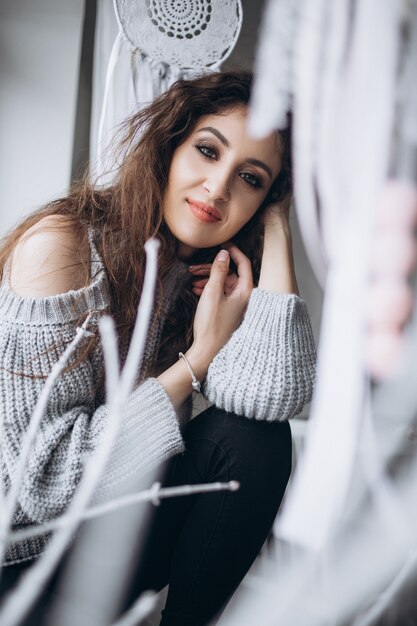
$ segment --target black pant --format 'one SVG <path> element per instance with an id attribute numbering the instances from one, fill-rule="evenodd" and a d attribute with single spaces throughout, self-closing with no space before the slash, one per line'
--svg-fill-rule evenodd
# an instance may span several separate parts
<path id="1" fill-rule="evenodd" d="M 237 492 L 221 492 L 180 497 L 163 501 L 155 511 L 144 555 L 132 580 L 131 591 L 126 600 L 124 609 L 145 589 L 159 590 L 169 583 L 169 593 L 160 626 L 203 626 L 221 610 L 249 569 L 266 539 L 282 499 L 291 469 L 291 433 L 287 422 L 270 423 L 252 420 L 211 407 L 190 422 L 184 433 L 186 452 L 170 461 L 163 486 L 235 480 L 242 485 Z M 15 566 L 4 568 L 3 576 L 12 576 Z"/>
<path id="2" fill-rule="evenodd" d="M 175 458 L 171 464 L 165 482 L 166 486 L 221 481 L 238 480 L 241 486 L 239 491 L 187 496 L 164 501 L 156 511 L 146 551 L 134 585 L 134 594 L 143 589 L 162 589 L 169 581 L 169 593 L 160 626 L 197 626 L 205 624 L 218 612 L 234 591 L 252 564 L 267 536 L 277 512 L 291 471 L 291 435 L 288 423 L 269 423 L 250 420 L 212 407 L 190 422 L 185 433 L 186 453 Z"/>

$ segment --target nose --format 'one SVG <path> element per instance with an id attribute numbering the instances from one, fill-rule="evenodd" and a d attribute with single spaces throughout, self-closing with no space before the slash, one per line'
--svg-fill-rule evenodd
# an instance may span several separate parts
<path id="1" fill-rule="evenodd" d="M 218 200 L 223 201 L 228 201 L 230 198 L 230 185 L 231 185 L 229 176 L 224 172 L 220 172 L 216 175 L 213 175 L 209 178 L 203 183 L 203 187 L 208 194 L 208 199 L 214 201 Z"/>

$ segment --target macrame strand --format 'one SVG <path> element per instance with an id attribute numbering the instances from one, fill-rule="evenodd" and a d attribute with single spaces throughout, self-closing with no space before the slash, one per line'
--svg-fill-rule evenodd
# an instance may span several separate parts
<path id="1" fill-rule="evenodd" d="M 114 626 L 136 626 L 142 622 L 155 608 L 157 604 L 157 594 L 153 592 L 148 591 L 143 593 L 128 611 L 118 620 L 111 625 Z"/>
<path id="2" fill-rule="evenodd" d="M 219 482 L 189 485 L 184 485 L 167 488 L 161 488 L 160 483 L 155 483 L 151 489 L 121 497 L 115 498 L 104 504 L 86 509 L 78 515 L 78 522 L 87 520 L 116 511 L 124 507 L 144 502 L 152 502 L 155 506 L 159 505 L 161 499 L 205 493 L 212 493 L 222 491 L 236 491 L 239 487 L 238 481 L 230 481 L 225 483 Z M 62 528 L 72 523 L 73 517 L 66 515 L 62 515 L 57 519 L 38 526 L 31 527 L 27 529 L 13 532 L 8 534 L 8 541 L 12 542 L 30 538 L 52 531 Z"/>
<path id="3" fill-rule="evenodd" d="M 285 128 L 287 114 L 291 107 L 293 94 L 294 50 L 297 33 L 297 22 L 301 4 L 295 0 L 270 0 L 265 9 L 262 21 L 262 36 L 256 56 L 255 69 L 256 80 L 251 98 L 251 112 L 249 120 L 249 128 L 252 134 L 259 137 L 267 135 L 273 128 Z M 275 63 L 270 63 L 271 58 L 275 58 Z"/>
<path id="4" fill-rule="evenodd" d="M 363 364 L 364 320 L 370 243 L 372 239 L 378 194 L 387 174 L 392 152 L 398 89 L 397 71 L 402 37 L 401 18 L 406 2 L 354 2 L 350 0 L 333 3 L 327 1 L 323 4 L 309 3 L 307 15 L 302 16 L 296 45 L 301 47 L 303 63 L 294 64 L 294 91 L 295 158 L 298 175 L 295 192 L 301 226 L 308 224 L 313 205 L 310 176 L 317 183 L 322 231 L 303 228 L 310 249 L 323 244 L 325 267 L 329 262 L 319 354 L 319 370 L 305 449 L 275 529 L 281 542 L 290 539 L 288 552 L 280 552 L 280 562 L 272 557 L 257 579 L 251 576 L 244 595 L 234 603 L 235 611 L 228 616 L 227 626 L 248 626 L 258 621 L 263 624 L 290 623 L 294 626 L 322 626 L 323 622 L 361 624 L 352 618 L 397 571 L 416 544 L 412 537 L 417 517 L 414 491 L 417 478 L 417 461 L 415 457 L 394 486 L 385 474 L 385 460 L 398 451 L 399 437 L 415 413 L 414 357 L 408 361 L 408 374 L 394 398 L 391 386 L 379 403 L 389 423 L 407 398 L 407 418 L 383 458 L 376 449 L 374 419 L 369 403 L 369 390 Z M 410 144 L 415 133 L 416 108 L 410 113 L 416 81 L 408 79 L 401 97 L 402 145 Z M 365 474 L 355 496 L 356 510 L 346 499 L 354 463 L 361 459 Z M 325 41 L 309 39 L 308 30 L 319 23 L 319 15 L 326 15 Z M 410 37 L 402 78 L 414 75 L 416 66 Z M 407 3 L 410 34 L 416 30 L 415 2 Z M 319 80 L 312 58 L 319 59 L 322 50 L 325 56 Z M 417 323 L 414 318 L 413 333 L 406 336 L 414 355 Z M 296 197 L 304 184 L 309 192 L 307 206 Z M 355 521 L 354 531 L 342 525 L 342 516 Z M 411 564 L 402 570 L 401 583 L 410 576 Z M 405 110 L 414 129 L 404 131 Z M 399 582 L 384 599 L 386 607 Z M 274 26 L 279 33 L 285 26 Z M 271 55 L 269 65 L 277 62 Z M 267 68 L 258 69 L 267 76 Z"/>
<path id="5" fill-rule="evenodd" d="M 332 156 L 333 168 L 328 169 L 328 176 L 332 175 L 335 165 L 341 169 L 335 171 L 342 192 L 337 205 L 341 207 L 342 217 L 338 232 L 338 258 L 333 260 L 327 285 L 323 317 L 324 331 L 319 350 L 319 365 L 316 395 L 313 405 L 305 454 L 301 468 L 295 478 L 290 498 L 281 523 L 287 535 L 306 541 L 310 547 L 322 545 L 335 522 L 335 517 L 342 506 L 350 476 L 364 396 L 364 379 L 362 367 L 363 314 L 366 297 L 366 273 L 373 205 L 387 166 L 392 125 L 392 86 L 394 78 L 396 54 L 394 33 L 397 27 L 397 19 L 387 11 L 382 21 L 377 5 L 368 2 L 366 7 L 359 7 L 352 40 L 349 62 L 338 102 L 339 110 L 343 116 L 344 128 L 340 130 L 339 162 Z M 371 126 L 368 121 L 364 127 L 363 111 L 365 94 L 364 85 L 366 64 L 364 58 L 369 62 L 385 62 L 386 71 L 375 88 L 375 97 L 384 98 L 385 108 Z M 354 141 L 355 130 L 360 128 L 368 140 L 362 156 L 364 163 L 349 191 L 345 186 L 348 169 L 346 161 L 358 160 L 357 147 Z M 380 27 L 374 37 L 371 57 L 369 53 L 369 34 L 367 26 L 378 14 Z M 323 457 L 322 448 L 331 442 L 334 455 Z M 322 493 L 323 506 L 316 507 L 317 493 Z M 355 307 L 350 307 L 347 295 L 355 297 Z M 334 408 L 337 397 L 338 419 L 334 420 Z M 303 519 L 309 520 L 309 530 L 300 519 L 301 509 Z M 353 244 L 355 251 L 355 260 L 350 259 Z M 349 309 L 349 322 L 345 321 L 345 313 Z M 306 499 L 314 493 L 314 503 Z M 291 512 L 296 499 L 299 503 Z"/>
<path id="6" fill-rule="evenodd" d="M 329 175 L 328 166 L 333 167 L 333 163 L 329 162 L 338 146 L 334 145 L 338 132 L 336 115 L 338 108 L 339 82 L 345 70 L 344 63 L 344 55 L 348 45 L 350 18 L 350 2 L 343 1 L 336 3 L 327 3 L 326 14 L 327 36 L 323 38 L 326 43 L 324 53 L 324 60 L 321 71 L 322 77 L 320 89 L 321 97 L 317 120 L 317 128 L 315 176 L 320 207 L 320 235 L 322 239 L 322 246 L 326 250 L 327 264 L 331 263 L 337 249 L 338 225 L 342 208 L 339 208 L 339 179 L 334 175 Z M 304 235 L 307 239 L 312 236 L 307 229 Z M 314 241 L 309 246 L 314 247 Z"/>
<path id="7" fill-rule="evenodd" d="M 293 138 L 294 160 L 294 192 L 300 228 L 312 266 L 321 285 L 325 284 L 327 257 L 322 245 L 315 186 L 315 178 L 314 157 L 316 150 L 318 114 L 321 96 L 319 88 L 320 82 L 320 49 L 324 34 L 324 22 L 325 0 L 312 0 L 304 3 L 299 20 L 299 30 L 294 52 L 294 99 L 293 108 L 295 120 Z"/>

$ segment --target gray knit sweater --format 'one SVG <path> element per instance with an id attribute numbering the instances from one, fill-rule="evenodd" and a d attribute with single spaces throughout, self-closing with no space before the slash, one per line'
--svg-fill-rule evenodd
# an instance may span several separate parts
<path id="1" fill-rule="evenodd" d="M 204 386 L 204 393 L 208 400 L 219 407 L 246 417 L 262 420 L 284 420 L 296 415 L 311 398 L 315 363 L 315 348 L 310 322 L 305 303 L 296 295 L 279 295 L 254 288 L 242 324 L 211 363 Z M 98 318 L 108 309 L 110 300 L 106 273 L 90 233 L 92 278 L 89 286 L 79 290 L 44 298 L 23 298 L 11 291 L 7 266 L 0 290 L 0 409 L 4 426 L 0 439 L 1 469 L 6 490 L 10 487 L 18 460 L 22 438 L 47 375 L 67 345 L 74 337 L 78 320 L 95 311 L 88 330 L 96 330 Z M 96 389 L 103 355 L 98 344 L 88 359 L 61 375 L 53 390 L 27 466 L 14 519 L 14 528 L 21 528 L 51 520 L 64 512 L 81 477 L 86 456 L 93 454 L 109 416 L 102 392 Z M 102 501 L 117 488 L 121 491 L 137 476 L 184 450 L 179 421 L 170 399 L 156 378 L 148 378 L 131 393 L 123 412 L 121 426 L 109 462 L 93 500 Z M 44 550 L 49 534 L 9 545 L 6 558 L 7 565 L 34 558 Z M 145 367 L 152 363 L 164 320 L 153 317 L 145 353 Z M 169 300 L 174 298 L 179 282 L 184 279 L 184 267 L 174 268 L 170 281 Z"/>

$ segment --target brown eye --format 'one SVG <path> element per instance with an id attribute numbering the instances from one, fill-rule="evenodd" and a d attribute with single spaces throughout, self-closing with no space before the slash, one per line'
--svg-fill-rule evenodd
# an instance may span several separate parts
<path id="1" fill-rule="evenodd" d="M 242 179 L 243 180 L 249 185 L 252 187 L 257 188 L 262 188 L 263 186 L 263 181 L 257 176 L 249 172 L 244 172 L 240 174 L 240 175 Z"/>
<path id="2" fill-rule="evenodd" d="M 193 146 L 205 157 L 206 157 L 210 159 L 215 159 L 217 156 L 217 151 L 211 146 L 204 144 L 197 144 Z"/>

